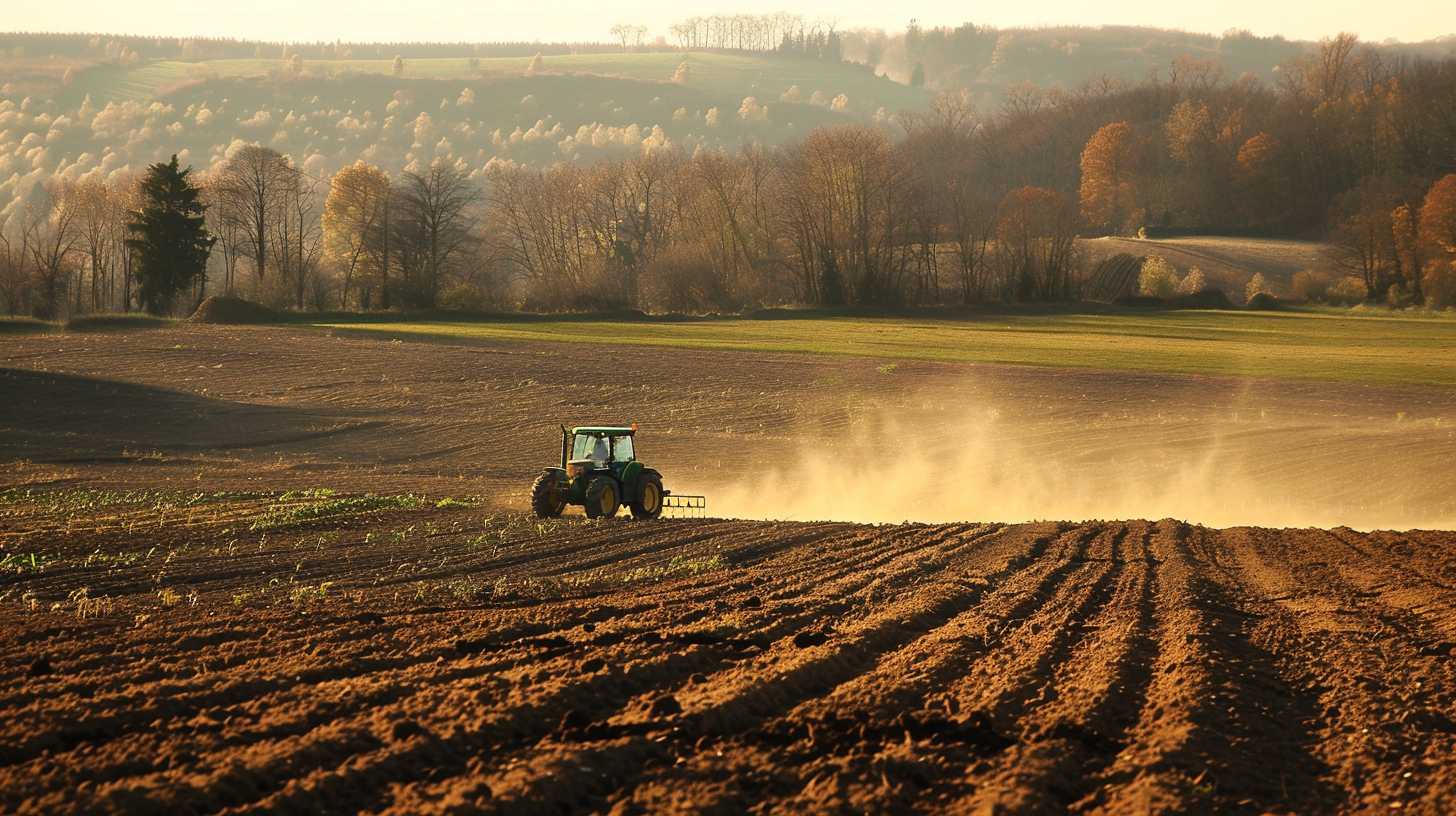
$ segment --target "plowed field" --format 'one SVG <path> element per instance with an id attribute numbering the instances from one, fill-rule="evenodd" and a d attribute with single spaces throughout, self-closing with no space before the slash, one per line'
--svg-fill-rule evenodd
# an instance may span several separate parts
<path id="1" fill-rule="evenodd" d="M 1456 533 L 1350 530 L 1452 517 L 1453 396 L 1449 390 L 916 365 L 714 351 L 674 355 L 542 345 L 392 343 L 277 329 L 174 329 L 108 335 L 7 337 L 0 359 L 0 547 L 0 813 L 745 812 L 1453 813 L 1456 799 Z M 967 519 L 952 523 L 857 524 L 825 521 L 536 519 L 523 514 L 525 484 L 554 454 L 555 422 L 643 420 L 642 449 L 677 489 L 709 489 L 710 508 L 760 507 L 806 517 Z M 1221 529 L 1176 520 L 1013 522 L 1018 518 L 1160 515 L 1163 506 L 1235 520 Z M 1242 527 L 1237 518 L 1333 519 L 1329 529 Z M 951 439 L 955 455 L 892 466 L 922 442 Z M 806 444 L 834 455 L 830 464 L 791 465 Z M 808 503 L 792 503 L 821 480 L 832 486 Z M 755 482 L 715 483 L 738 471 L 762 474 Z M 1158 495 L 1173 474 L 1183 492 Z"/>
<path id="2" fill-rule="evenodd" d="M 68 494 L 67 503 L 12 496 L 2 523 L 13 550 L 46 539 L 45 562 L 6 564 L 0 673 L 0 810 L 15 812 L 659 811 L 984 811 L 1355 812 L 1397 808 L 1438 814 L 1456 809 L 1455 535 L 1251 530 L 1216 531 L 1175 522 L 915 525 L 706 521 L 538 521 L 463 507 L 404 506 L 316 518 L 340 498 Z"/>

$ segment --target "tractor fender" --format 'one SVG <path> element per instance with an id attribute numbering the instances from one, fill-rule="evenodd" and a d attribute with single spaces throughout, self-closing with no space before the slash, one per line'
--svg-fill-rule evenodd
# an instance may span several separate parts
<path id="1" fill-rule="evenodd" d="M 541 476 L 550 479 L 553 484 L 553 492 L 563 496 L 569 496 L 569 478 L 566 470 L 559 467 L 544 467 Z"/>
<path id="2" fill-rule="evenodd" d="M 640 476 L 644 469 L 639 461 L 631 461 L 624 466 L 621 472 L 620 482 L 624 490 L 624 504 L 628 499 L 637 500 L 640 489 Z"/>

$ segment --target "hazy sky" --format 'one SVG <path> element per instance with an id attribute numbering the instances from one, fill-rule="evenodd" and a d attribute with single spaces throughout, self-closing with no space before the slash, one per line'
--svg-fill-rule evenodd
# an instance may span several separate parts
<path id="1" fill-rule="evenodd" d="M 1456 3 L 1449 0 L 1409 0 L 1391 5 L 1367 0 L 1206 0 L 1197 3 L 1162 0 L 1111 0 L 1099 3 L 1073 0 L 988 4 L 926 0 L 904 3 L 860 3 L 826 0 L 720 2 L 716 0 L 547 0 L 543 2 L 440 0 L 248 0 L 204 3 L 178 0 L 12 0 L 0 18 L 0 26 L 8 30 L 114 32 L 140 34 L 229 36 L 241 39 L 387 41 L 607 40 L 612 23 L 622 21 L 647 24 L 653 34 L 666 34 L 669 23 L 697 14 L 790 10 L 811 17 L 836 21 L 841 29 L 865 26 L 899 30 L 914 15 L 925 25 L 954 24 L 967 21 L 1003 26 L 1050 24 L 1138 24 L 1216 33 L 1232 28 L 1247 28 L 1259 34 L 1281 34 L 1294 39 L 1316 39 L 1348 29 L 1366 40 L 1421 40 L 1456 33 Z"/>

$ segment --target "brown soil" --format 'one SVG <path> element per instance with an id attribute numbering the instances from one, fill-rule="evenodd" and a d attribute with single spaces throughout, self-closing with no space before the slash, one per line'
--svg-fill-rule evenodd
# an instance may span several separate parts
<path id="1" fill-rule="evenodd" d="M 80 511 L 13 502 L 0 520 L 13 551 L 41 549 L 47 561 L 1 576 L 0 809 L 8 812 L 599 811 L 818 812 L 822 811 L 1359 812 L 1390 809 L 1447 814 L 1456 804 L 1456 563 L 1454 534 L 1238 529 L 1220 532 L 1175 522 L 912 525 L 698 521 L 551 521 L 458 508 L 383 511 L 259 533 L 246 523 L 279 499 L 233 497 L 162 509 L 98 504 Z"/>
<path id="2" fill-rule="evenodd" d="M 1232 410 L 1286 418 L 1282 450 L 1297 452 L 1330 492 L 1348 489 L 1329 474 L 1398 410 L 1405 460 L 1450 456 L 1448 392 L 903 364 L 890 374 L 857 360 L 518 345 L 389 343 L 296 330 L 190 327 L 98 336 L 11 336 L 0 354 L 0 506 L 0 812 L 1008 812 L 1451 813 L 1456 804 L 1456 533 L 1242 528 L 1219 530 L 1174 521 L 904 524 L 703 520 L 536 520 L 520 513 L 530 474 L 553 454 L 555 422 L 644 420 L 643 444 L 673 484 L 702 480 L 713 468 L 751 468 L 791 453 L 807 432 L 854 428 L 874 405 L 934 426 L 944 402 L 983 398 L 1023 414 L 1038 451 L 1099 461 L 1055 430 L 1069 422 L 1124 458 L 1142 453 L 1118 433 L 1128 425 L 1176 438 Z M 349 499 L 410 490 L 429 495 L 393 506 L 351 507 Z M 1450 490 L 1410 480 L 1407 497 Z M 1247 431 L 1267 445 L 1275 434 L 1262 424 Z M 1297 486 L 1299 473 L 1275 466 L 1273 475 Z M 326 486 L 342 493 L 281 494 Z M 436 501 L 479 496 L 471 507 Z"/>

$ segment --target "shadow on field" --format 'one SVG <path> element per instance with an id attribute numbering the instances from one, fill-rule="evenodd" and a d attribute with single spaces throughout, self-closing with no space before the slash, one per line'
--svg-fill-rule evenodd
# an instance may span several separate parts
<path id="1" fill-rule="evenodd" d="M 0 390 L 7 398 L 0 401 L 0 458 L 73 463 L 143 460 L 162 452 L 248 449 L 290 443 L 339 433 L 340 418 L 286 407 L 264 406 L 203 397 L 165 388 L 80 376 L 0 367 Z"/>

